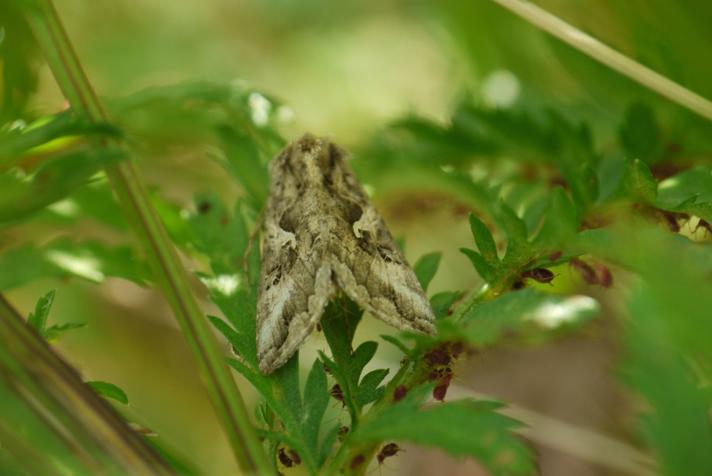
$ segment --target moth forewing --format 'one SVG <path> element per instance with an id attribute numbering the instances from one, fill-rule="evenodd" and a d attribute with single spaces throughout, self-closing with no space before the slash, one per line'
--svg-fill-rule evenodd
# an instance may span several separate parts
<path id="1" fill-rule="evenodd" d="M 328 302 L 339 288 L 360 306 L 385 322 L 400 329 L 435 333 L 434 316 L 428 300 L 401 251 L 395 243 L 382 218 L 375 209 L 348 165 L 346 152 L 328 140 L 306 135 L 284 149 L 270 164 L 270 187 L 265 213 L 261 278 L 257 307 L 257 352 L 261 371 L 268 374 L 284 364 L 297 350 L 319 321 Z"/>

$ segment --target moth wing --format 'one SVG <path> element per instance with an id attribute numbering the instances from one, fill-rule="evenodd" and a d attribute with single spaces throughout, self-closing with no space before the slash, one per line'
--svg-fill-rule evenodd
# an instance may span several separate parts
<path id="1" fill-rule="evenodd" d="M 342 208 L 346 210 L 360 209 L 357 220 L 343 220 L 349 225 L 342 225 L 348 228 L 338 235 L 342 237 L 338 242 L 332 244 L 333 269 L 340 287 L 349 297 L 376 317 L 397 328 L 431 334 L 435 333 L 435 318 L 428 299 L 402 252 L 393 239 L 383 219 L 373 206 L 353 174 L 344 162 L 341 173 L 350 193 L 349 197 L 340 197 L 347 203 Z"/>
<path id="2" fill-rule="evenodd" d="M 382 249 L 381 253 L 372 254 L 360 248 L 355 248 L 342 260 L 338 260 L 333 266 L 339 285 L 349 297 L 376 317 L 398 329 L 435 334 L 435 319 L 431 306 L 414 273 L 394 243 L 391 247 Z"/>
<path id="3" fill-rule="evenodd" d="M 302 261 L 296 259 L 291 269 L 282 269 L 279 281 L 274 285 L 277 270 L 267 271 L 263 276 L 257 304 L 257 352 L 259 367 L 263 373 L 268 374 L 281 366 L 291 358 L 319 321 L 330 298 L 334 293 L 329 264 L 323 264 L 312 273 Z"/>
<path id="4" fill-rule="evenodd" d="M 292 178 L 281 174 L 279 161 L 287 160 L 285 154 L 275 159 L 271 173 L 270 196 L 267 201 L 263 243 L 260 285 L 256 311 L 257 356 L 260 370 L 267 375 L 285 363 L 297 350 L 319 321 L 328 302 L 335 292 L 331 276 L 331 269 L 323 259 L 325 246 L 317 244 L 309 247 L 297 246 L 297 243 L 311 242 L 310 232 L 300 218 L 303 214 L 299 203 L 284 198 L 294 194 L 283 189 L 293 187 Z"/>

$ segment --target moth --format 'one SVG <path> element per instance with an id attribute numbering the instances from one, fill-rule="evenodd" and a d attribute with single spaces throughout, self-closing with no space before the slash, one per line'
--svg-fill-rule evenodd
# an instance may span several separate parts
<path id="1" fill-rule="evenodd" d="M 348 153 L 328 140 L 307 134 L 288 146 L 271 161 L 269 191 L 265 211 L 262 250 L 262 263 L 256 316 L 257 352 L 260 370 L 267 375 L 283 365 L 292 356 L 318 323 L 328 302 L 340 291 L 344 293 L 366 311 L 396 328 L 435 334 L 434 315 L 428 300 L 415 275 L 382 219 L 348 165 Z"/>

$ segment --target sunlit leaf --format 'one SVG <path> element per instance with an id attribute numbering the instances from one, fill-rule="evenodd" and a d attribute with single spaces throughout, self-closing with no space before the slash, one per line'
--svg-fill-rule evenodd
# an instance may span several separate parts
<path id="1" fill-rule="evenodd" d="M 96 393 L 105 398 L 111 399 L 123 404 L 127 405 L 129 402 L 127 395 L 121 388 L 111 383 L 100 381 L 89 381 L 85 383 L 90 386 Z"/>

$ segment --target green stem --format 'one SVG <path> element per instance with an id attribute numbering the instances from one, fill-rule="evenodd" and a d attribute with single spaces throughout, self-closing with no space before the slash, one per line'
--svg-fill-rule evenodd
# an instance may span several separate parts
<path id="1" fill-rule="evenodd" d="M 712 120 L 712 102 L 706 98 L 686 88 L 664 76 L 624 55 L 538 6 L 532 3 L 519 0 L 492 0 L 496 3 L 514 13 L 533 25 L 545 31 L 603 64 L 636 82 L 670 100 L 707 119 Z"/>
<path id="2" fill-rule="evenodd" d="M 358 476 L 364 474 L 370 463 L 377 453 L 381 443 L 360 445 L 351 448 L 347 437 L 331 461 L 325 473 L 327 475 L 335 475 L 341 472 L 348 475 Z M 394 403 L 393 396 L 396 386 L 403 385 L 408 389 L 414 388 L 428 379 L 417 362 L 404 362 L 397 373 L 389 382 L 382 398 L 371 406 L 369 410 L 361 417 L 361 421 L 367 420 L 382 411 L 388 411 L 388 406 Z M 457 322 L 475 306 L 485 301 L 493 299 L 500 293 L 496 290 L 501 286 L 490 287 L 486 284 L 469 292 L 458 306 L 453 315 L 446 319 Z M 346 467 L 358 455 L 364 456 L 364 461 L 355 468 Z"/>
<path id="3" fill-rule="evenodd" d="M 0 392 L 4 394 L 0 408 L 0 440 L 11 448 L 19 464 L 28 468 L 55 468 L 50 473 L 43 470 L 41 474 L 66 474 L 57 468 L 57 464 L 70 466 L 82 475 L 98 471 L 108 474 L 174 474 L 169 465 L 135 432 L 128 427 L 116 411 L 105 401 L 84 384 L 77 372 L 61 359 L 41 337 L 26 324 L 23 318 L 4 297 L 0 294 Z M 17 426 L 25 424 L 34 431 L 17 433 Z M 35 453 L 34 457 L 27 459 L 30 453 Z M 29 424 L 30 417 L 35 425 Z"/>
<path id="4" fill-rule="evenodd" d="M 159 218 L 151 204 L 149 196 L 132 163 L 127 161 L 106 168 L 105 172 L 129 221 L 140 238 L 152 267 L 157 282 L 171 306 L 175 316 L 188 343 L 195 356 L 212 404 L 223 427 L 238 463 L 243 470 L 272 475 L 273 470 L 252 426 L 241 395 L 234 382 L 223 355 L 193 294 L 187 273 Z M 63 27 L 51 0 L 36 0 L 28 10 L 30 22 L 57 82 L 75 113 L 84 114 L 92 122 L 109 122 L 106 114 L 83 70 Z"/>
<path id="5" fill-rule="evenodd" d="M 447 318 L 449 321 L 456 323 L 462 319 L 473 307 L 481 302 L 494 298 L 498 293 L 494 288 L 486 284 L 485 284 L 480 287 L 472 290 L 467 294 L 462 302 L 455 310 L 452 315 Z"/>

